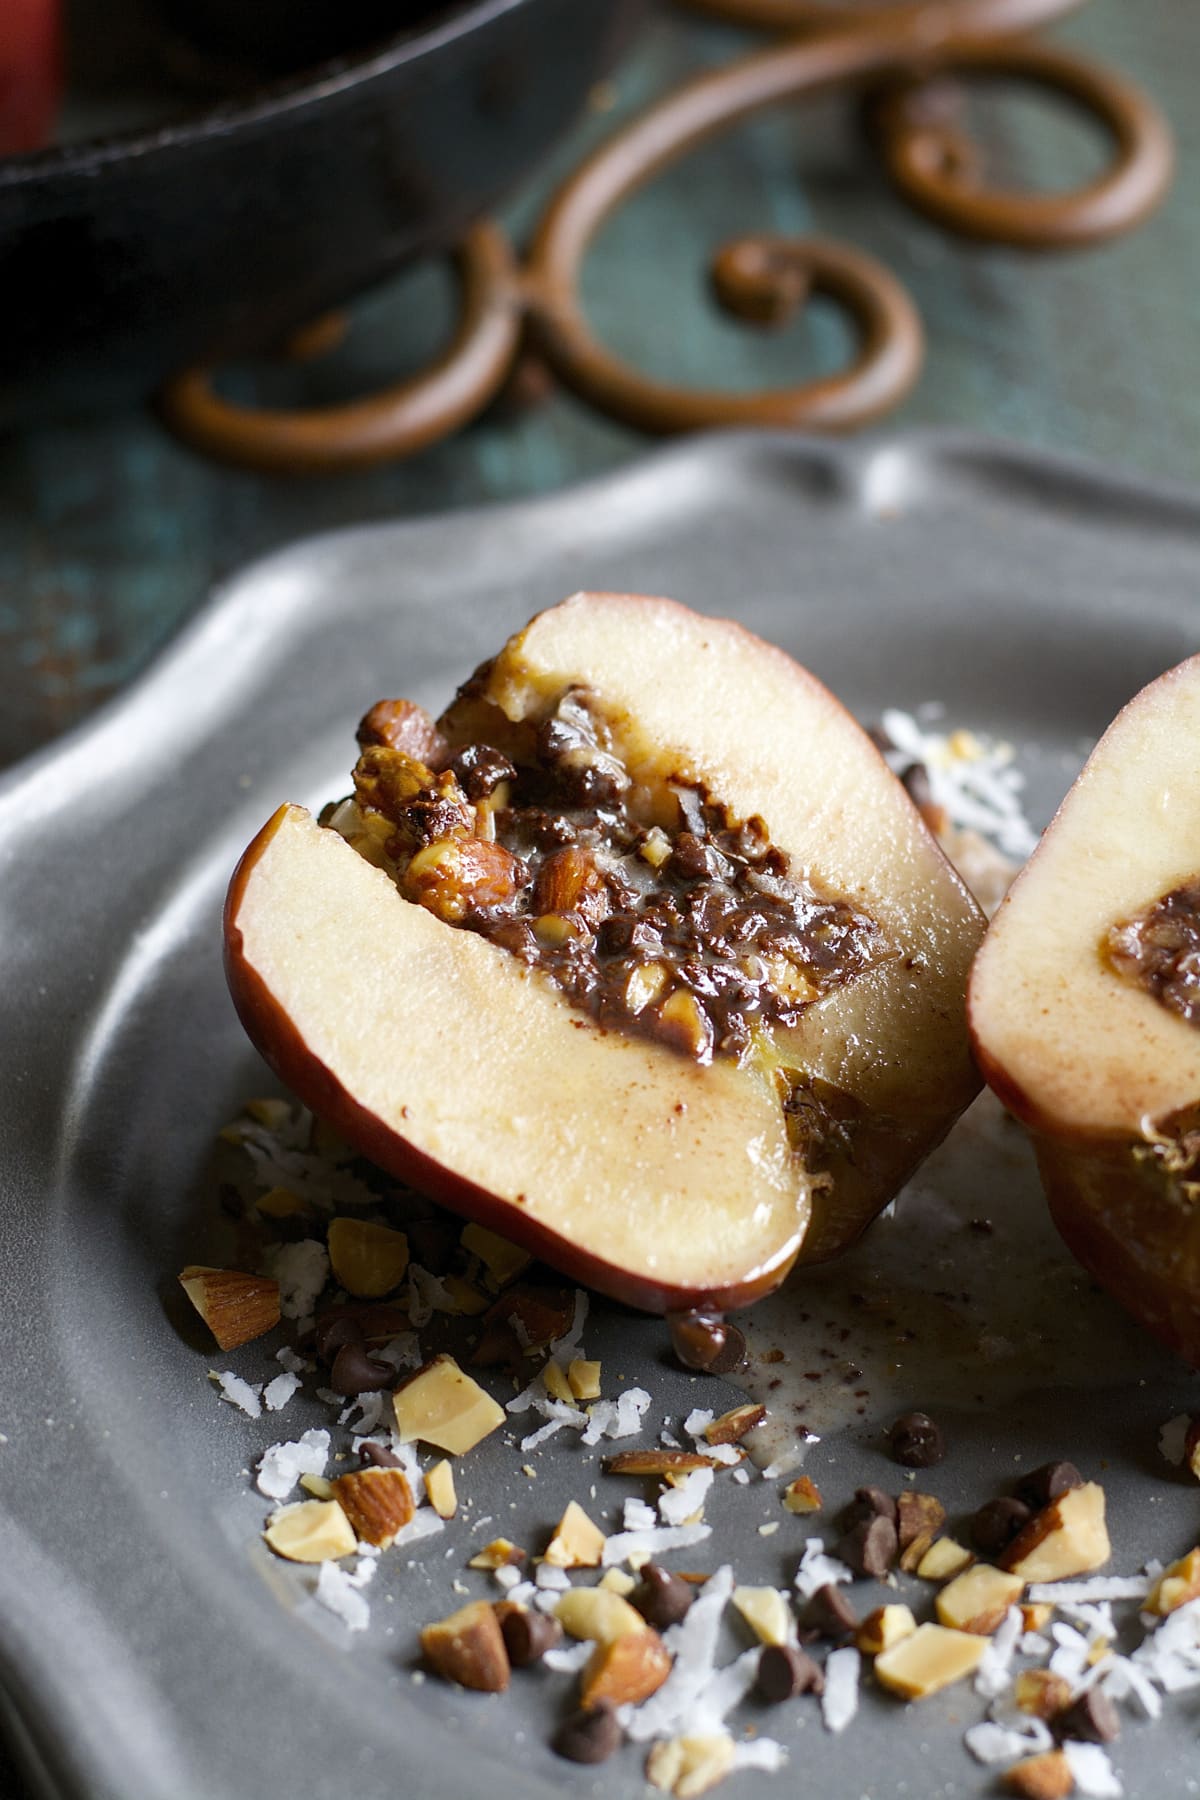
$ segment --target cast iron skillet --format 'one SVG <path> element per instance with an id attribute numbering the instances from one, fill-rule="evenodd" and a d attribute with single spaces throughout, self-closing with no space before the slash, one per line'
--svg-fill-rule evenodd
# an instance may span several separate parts
<path id="1" fill-rule="evenodd" d="M 270 343 L 419 253 L 445 245 L 524 177 L 576 114 L 590 86 L 609 64 L 642 0 L 450 0 L 429 21 L 378 46 L 152 130 L 0 160 L 0 427 L 48 415 L 115 404 L 196 362 L 227 359 Z"/>

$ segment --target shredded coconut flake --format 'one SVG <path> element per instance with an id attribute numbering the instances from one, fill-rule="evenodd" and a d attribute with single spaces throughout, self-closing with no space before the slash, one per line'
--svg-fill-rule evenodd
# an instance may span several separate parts
<path id="1" fill-rule="evenodd" d="M 268 1383 L 263 1391 L 263 1401 L 268 1410 L 281 1411 L 300 1388 L 302 1384 L 299 1375 L 293 1372 L 284 1372 Z"/>
<path id="2" fill-rule="evenodd" d="M 992 1637 L 988 1640 L 975 1677 L 975 1691 L 983 1697 L 994 1699 L 1008 1688 L 1012 1679 L 1011 1666 L 1018 1642 L 1022 1635 L 1022 1614 L 1016 1606 L 1010 1608 Z"/>
<path id="3" fill-rule="evenodd" d="M 1159 1431 L 1158 1446 L 1163 1458 L 1174 1466 L 1182 1465 L 1185 1453 L 1187 1435 L 1191 1422 L 1188 1414 L 1180 1414 L 1165 1422 Z"/>
<path id="4" fill-rule="evenodd" d="M 781 1478 L 792 1473 L 804 1463 L 808 1449 L 821 1440 L 814 1436 L 791 1446 L 762 1469 L 762 1478 L 769 1481 Z"/>
<path id="5" fill-rule="evenodd" d="M 985 1765 L 999 1764 L 1038 1753 L 1053 1747 L 1053 1735 L 1043 1721 L 1031 1717 L 1019 1723 L 1005 1723 L 985 1721 L 970 1727 L 964 1734 L 965 1745 L 974 1758 Z"/>
<path id="6" fill-rule="evenodd" d="M 330 1449 L 330 1433 L 325 1430 L 308 1430 L 299 1440 L 278 1443 L 268 1448 L 260 1459 L 256 1481 L 258 1490 L 271 1499 L 284 1501 L 304 1474 L 322 1476 L 326 1466 Z"/>
<path id="7" fill-rule="evenodd" d="M 631 1497 L 626 1499 L 623 1505 L 623 1528 L 627 1531 L 642 1531 L 655 1529 L 658 1524 L 658 1517 L 654 1508 L 638 1497 Z"/>
<path id="8" fill-rule="evenodd" d="M 653 1557 L 677 1548 L 689 1547 L 707 1539 L 711 1534 L 711 1526 L 698 1522 L 692 1525 L 620 1532 L 607 1538 L 602 1553 L 602 1563 L 606 1567 L 624 1562 L 632 1552 L 643 1551 Z"/>
<path id="9" fill-rule="evenodd" d="M 825 1663 L 825 1685 L 821 1700 L 822 1716 L 827 1729 L 832 1733 L 840 1733 L 850 1723 L 858 1709 L 861 1654 L 853 1646 L 832 1651 Z"/>
<path id="10" fill-rule="evenodd" d="M 313 1239 L 305 1239 L 298 1242 L 279 1245 L 270 1250 L 267 1259 L 268 1271 L 279 1284 L 281 1316 L 301 1320 L 310 1314 L 329 1277 L 330 1267 L 328 1255 L 324 1245 Z"/>
<path id="11" fill-rule="evenodd" d="M 1069 1606 L 1084 1603 L 1141 1598 L 1149 1593 L 1152 1583 L 1148 1576 L 1107 1576 L 1101 1575 L 1082 1580 L 1067 1580 L 1054 1583 L 1034 1583 L 1029 1587 L 1028 1595 L 1030 1602 L 1050 1602 L 1056 1605 Z"/>
<path id="12" fill-rule="evenodd" d="M 714 1471 L 708 1467 L 691 1471 L 679 1486 L 668 1488 L 658 1500 L 658 1512 L 663 1524 L 670 1526 L 681 1526 L 694 1514 L 701 1511 L 714 1480 Z"/>
<path id="13" fill-rule="evenodd" d="M 715 1416 L 713 1409 L 704 1409 L 696 1408 L 689 1414 L 684 1423 L 684 1431 L 695 1440 L 703 1439 L 707 1426 L 711 1424 Z"/>
<path id="14" fill-rule="evenodd" d="M 807 1540 L 795 1578 L 794 1584 L 803 1597 L 809 1598 L 822 1586 L 853 1581 L 853 1571 L 840 1560 L 825 1554 L 823 1540 L 815 1537 Z"/>
<path id="15" fill-rule="evenodd" d="M 393 1548 L 402 1548 L 407 1545 L 415 1543 L 443 1531 L 445 1522 L 431 1507 L 420 1507 L 407 1524 L 401 1528 L 393 1540 Z"/>
<path id="16" fill-rule="evenodd" d="M 994 843 L 1006 856 L 1022 861 L 1033 851 L 1037 840 L 1023 813 L 1019 796 L 1025 780 L 1014 764 L 1013 746 L 960 730 L 945 734 L 924 731 L 912 716 L 895 708 L 884 711 L 882 725 L 895 748 L 885 754 L 890 766 L 901 771 L 915 761 L 923 764 L 928 773 L 930 792 L 934 804 L 944 809 L 954 827 L 977 831 Z"/>
<path id="17" fill-rule="evenodd" d="M 587 1664 L 596 1646 L 589 1639 L 566 1646 L 552 1649 L 545 1652 L 542 1659 L 545 1666 L 556 1673 L 571 1674 L 578 1672 Z"/>
<path id="18" fill-rule="evenodd" d="M 364 1631 L 369 1623 L 370 1611 L 367 1601 L 357 1589 L 359 1584 L 335 1562 L 327 1561 L 321 1565 L 315 1589 L 315 1597 L 319 1603 L 340 1618 L 350 1631 Z"/>
<path id="19" fill-rule="evenodd" d="M 220 1398 L 232 1404 L 252 1418 L 259 1418 L 262 1410 L 260 1399 L 261 1385 L 249 1383 L 231 1371 L 225 1371 L 218 1375 L 218 1385 Z"/>
<path id="20" fill-rule="evenodd" d="M 769 1773 L 778 1773 L 786 1766 L 788 1755 L 784 1746 L 775 1740 L 761 1736 L 735 1744 L 732 1770 L 756 1770 Z"/>
<path id="21" fill-rule="evenodd" d="M 1119 1800 L 1124 1792 L 1120 1779 L 1107 1754 L 1100 1745 L 1067 1740 L 1062 1745 L 1078 1794 L 1094 1797 L 1098 1800 Z"/>
<path id="22" fill-rule="evenodd" d="M 301 1375 L 311 1367 L 307 1361 L 289 1346 L 285 1345 L 276 1350 L 275 1359 L 286 1372 Z"/>
<path id="23" fill-rule="evenodd" d="M 638 1742 L 671 1735 L 688 1714 L 714 1672 L 716 1647 L 723 1614 L 734 1585 L 732 1569 L 724 1564 L 710 1578 L 682 1621 L 664 1634 L 664 1640 L 674 1659 L 671 1672 L 663 1686 L 639 1707 L 622 1707 L 617 1714 L 629 1737 Z"/>

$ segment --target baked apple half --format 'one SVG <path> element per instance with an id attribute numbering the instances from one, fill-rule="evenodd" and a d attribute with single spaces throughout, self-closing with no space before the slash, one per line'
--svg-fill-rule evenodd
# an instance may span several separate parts
<path id="1" fill-rule="evenodd" d="M 1068 1246 L 1099 1283 L 1168 1345 L 1200 1366 L 1200 779 L 1200 656 L 1168 672 L 1137 695 L 1104 735 L 994 920 L 970 978 L 969 1017 L 976 1053 L 988 1083 L 1031 1131 L 1052 1215 Z"/>
<path id="2" fill-rule="evenodd" d="M 794 1260 L 829 1257 L 852 1242 L 945 1132 L 976 1089 L 962 1006 L 967 969 L 982 932 L 982 917 L 867 736 L 811 674 L 737 625 L 703 618 L 668 600 L 583 593 L 536 618 L 466 684 L 437 724 L 408 702 L 381 702 L 362 720 L 353 795 L 320 815 L 285 805 L 246 851 L 231 883 L 224 922 L 228 979 L 242 1022 L 269 1063 L 310 1107 L 383 1168 L 615 1297 L 653 1311 L 745 1304 L 778 1284 Z"/>

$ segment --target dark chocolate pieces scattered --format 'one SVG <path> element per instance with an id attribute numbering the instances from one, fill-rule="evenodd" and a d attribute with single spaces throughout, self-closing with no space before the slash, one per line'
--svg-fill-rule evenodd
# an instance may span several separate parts
<path id="1" fill-rule="evenodd" d="M 820 1696 L 824 1689 L 824 1674 L 819 1664 L 802 1650 L 786 1645 L 768 1645 L 762 1650 L 757 1667 L 756 1691 L 763 1700 L 771 1704 L 780 1703 L 807 1692 Z"/>
<path id="2" fill-rule="evenodd" d="M 1062 1712 L 1056 1715 L 1053 1722 L 1055 1731 L 1064 1739 L 1101 1743 L 1107 1743 L 1116 1739 L 1120 1732 L 1119 1714 L 1112 1700 L 1097 1687 L 1092 1686 Z"/>
<path id="3" fill-rule="evenodd" d="M 374 1392 L 394 1387 L 397 1372 L 392 1365 L 370 1355 L 362 1342 L 350 1341 L 342 1344 L 334 1357 L 330 1374 L 330 1386 L 334 1392 L 345 1397 L 354 1397 L 365 1392 Z"/>
<path id="4" fill-rule="evenodd" d="M 692 1587 L 680 1577 L 653 1563 L 648 1563 L 642 1568 L 640 1584 L 630 1597 L 631 1603 L 652 1628 L 661 1632 L 682 1621 L 691 1607 L 694 1597 Z"/>
<path id="5" fill-rule="evenodd" d="M 591 1708 L 577 1710 L 564 1720 L 552 1740 L 552 1746 L 556 1753 L 565 1759 L 584 1764 L 595 1764 L 608 1759 L 619 1747 L 623 1740 L 623 1733 L 611 1704 L 600 1700 Z"/>
<path id="6" fill-rule="evenodd" d="M 501 1618 L 501 1631 L 510 1663 L 515 1668 L 528 1667 L 541 1659 L 547 1651 L 557 1646 L 562 1637 L 562 1628 L 557 1619 L 538 1611 L 514 1608 Z"/>
<path id="7" fill-rule="evenodd" d="M 878 1513 L 859 1522 L 838 1541 L 836 1555 L 859 1576 L 881 1579 L 889 1572 L 897 1557 L 899 1546 L 896 1525 L 887 1515 Z"/>
<path id="8" fill-rule="evenodd" d="M 919 1469 L 929 1468 L 942 1461 L 946 1453 L 945 1441 L 941 1430 L 927 1414 L 919 1411 L 912 1411 L 901 1415 L 893 1424 L 888 1434 L 892 1457 L 904 1467 Z"/>
<path id="9" fill-rule="evenodd" d="M 1016 1496 L 1034 1512 L 1042 1510 L 1066 1492 L 1084 1485 L 1084 1478 L 1075 1465 L 1067 1461 L 1053 1461 L 1042 1466 L 1021 1478 L 1016 1489 Z"/>
<path id="10" fill-rule="evenodd" d="M 1008 1548 L 1033 1515 L 1031 1508 L 1022 1500 L 1012 1497 L 1002 1497 L 986 1503 L 977 1510 L 971 1521 L 971 1536 L 975 1547 L 986 1554 L 994 1555 Z"/>
<path id="11" fill-rule="evenodd" d="M 854 1634 L 858 1627 L 859 1620 L 852 1606 L 835 1584 L 825 1584 L 812 1594 L 804 1611 L 802 1624 L 806 1631 L 816 1636 L 839 1640 Z"/>

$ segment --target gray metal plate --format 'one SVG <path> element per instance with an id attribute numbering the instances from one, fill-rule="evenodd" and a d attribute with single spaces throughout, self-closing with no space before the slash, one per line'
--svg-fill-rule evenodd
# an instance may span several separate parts
<path id="1" fill-rule="evenodd" d="M 952 720 L 1009 737 L 1020 747 L 1034 822 L 1044 823 L 1089 741 L 1142 683 L 1198 647 L 1200 501 L 975 439 L 939 435 L 838 447 L 781 438 L 699 440 L 583 488 L 520 506 L 326 536 L 259 563 L 230 583 L 147 677 L 80 731 L 0 783 L 0 954 L 6 1022 L 0 1049 L 0 1145 L 4 1174 L 0 1328 L 0 1676 L 41 1783 L 62 1800 L 310 1800 L 630 1793 L 642 1785 L 634 1751 L 592 1772 L 555 1761 L 544 1742 L 568 1684 L 534 1676 L 489 1700 L 410 1680 L 415 1626 L 453 1604 L 464 1539 L 451 1535 L 374 1586 L 372 1630 L 353 1642 L 297 1604 L 299 1586 L 257 1540 L 266 1507 L 243 1473 L 264 1444 L 327 1416 L 299 1401 L 281 1418 L 250 1422 L 215 1400 L 199 1336 L 180 1327 L 174 1275 L 204 1257 L 214 1218 L 207 1173 L 212 1135 L 266 1080 L 228 1005 L 219 964 L 219 903 L 236 854 L 281 799 L 318 803 L 345 788 L 354 720 L 383 691 L 439 705 L 466 671 L 534 611 L 581 587 L 658 591 L 742 620 L 810 664 L 861 717 L 937 698 Z M 977 1366 L 983 1407 L 924 1389 L 911 1400 L 950 1406 L 953 1448 L 935 1483 L 953 1513 L 996 1493 L 1015 1467 L 1069 1454 L 1106 1481 L 1120 1571 L 1195 1542 L 1200 1498 L 1156 1457 L 1157 1426 L 1196 1397 L 1193 1380 L 1133 1334 L 1097 1385 L 1065 1385 L 1053 1355 L 1031 1368 L 1029 1389 L 989 1404 L 987 1360 Z M 960 1736 L 982 1705 L 958 1691 L 907 1711 L 870 1693 L 846 1736 L 830 1738 L 812 1709 L 742 1717 L 791 1744 L 789 1774 L 735 1777 L 730 1797 L 807 1789 L 840 1798 L 987 1793 L 995 1779 L 967 1759 Z M 474 1453 L 462 1478 L 477 1505 L 532 1541 L 585 1480 L 578 1454 L 554 1440 L 531 1483 L 498 1437 Z M 1154 1729 L 1130 1719 L 1115 1755 L 1131 1797 L 1170 1800 L 1194 1792 L 1196 1700 L 1184 1695 Z M 749 1581 L 790 1580 L 803 1522 L 762 1538 L 756 1526 L 780 1515 L 773 1491 L 726 1487 L 712 1505 L 713 1549 Z M 670 1371 L 657 1323 L 598 1308 L 587 1349 L 652 1388 L 662 1414 L 722 1400 L 720 1386 Z M 895 1482 L 874 1421 L 845 1410 L 808 1465 L 835 1501 L 863 1480 Z M 1032 1177 L 1018 1150 L 993 1160 L 974 1169 L 981 1204 L 1000 1219 L 1032 1217 Z M 948 1286 L 971 1286 L 973 1240 L 962 1232 L 944 1245 Z M 930 1252 L 931 1216 L 912 1207 L 914 1263 Z M 1119 1315 L 1092 1296 L 1096 1329 L 1124 1345 Z M 252 1345 L 221 1362 L 258 1374 L 262 1355 Z M 1059 1255 L 1048 1235 L 1034 1237 L 1030 1263 Z"/>

